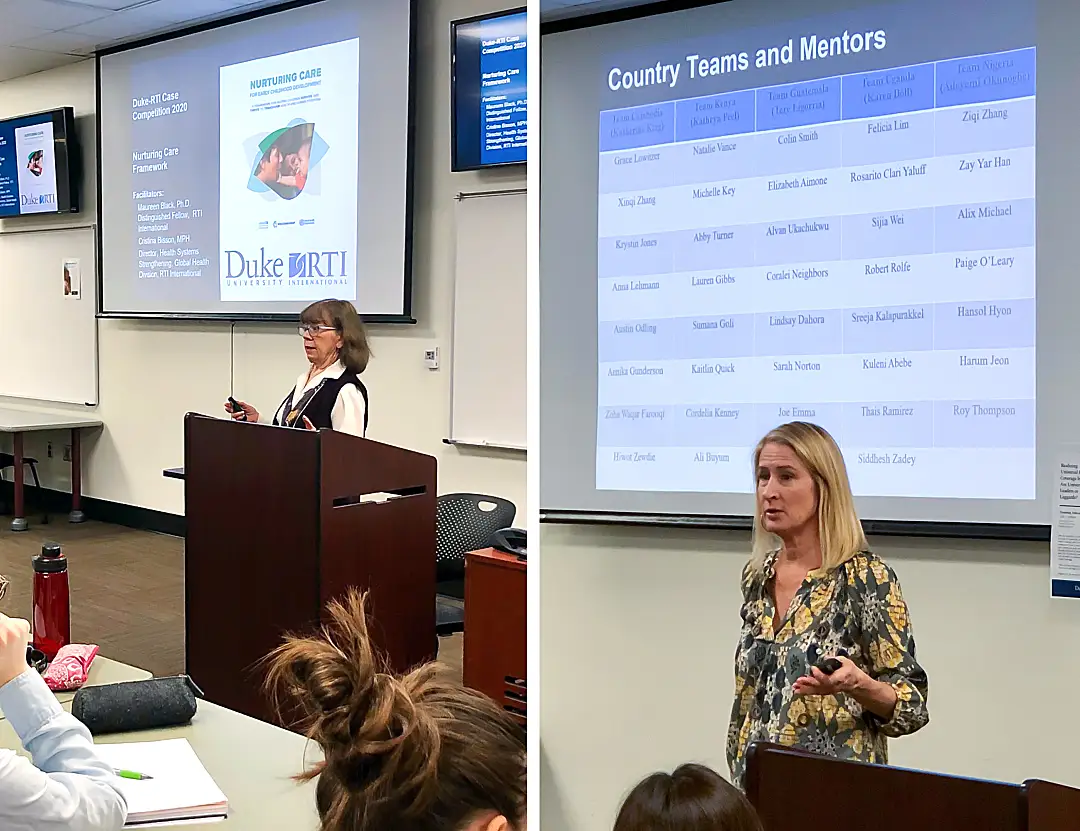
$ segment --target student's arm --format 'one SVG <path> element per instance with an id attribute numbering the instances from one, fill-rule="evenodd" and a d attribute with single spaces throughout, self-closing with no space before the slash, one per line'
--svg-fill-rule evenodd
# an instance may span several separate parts
<path id="1" fill-rule="evenodd" d="M 123 798 L 115 787 L 112 769 L 97 758 L 89 731 L 70 714 L 64 712 L 42 678 L 32 669 L 0 688 L 0 707 L 33 759 L 33 763 L 11 751 L 0 751 L 0 828 L 12 831 L 111 831 L 123 828 L 127 809 Z"/>
<path id="2" fill-rule="evenodd" d="M 361 437 L 365 436 L 364 423 L 366 408 L 362 394 L 355 384 L 347 383 L 342 386 L 337 398 L 331 414 L 332 427 L 335 431 L 348 433 Z"/>
<path id="3" fill-rule="evenodd" d="M 30 752 L 34 763 L 10 750 L 0 752 L 0 830 L 17 831 L 119 831 L 126 821 L 127 805 L 117 789 L 111 768 L 97 757 L 89 731 L 71 715 L 65 712 L 38 673 L 25 665 L 25 655 L 29 629 L 28 623 L 0 616 L 0 707 L 25 748 Z"/>

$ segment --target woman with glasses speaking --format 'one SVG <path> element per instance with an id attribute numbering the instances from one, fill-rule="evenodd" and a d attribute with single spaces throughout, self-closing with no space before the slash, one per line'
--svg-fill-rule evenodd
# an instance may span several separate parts
<path id="1" fill-rule="evenodd" d="M 279 406 L 270 424 L 311 430 L 330 429 L 363 437 L 366 433 L 368 418 L 368 392 L 359 377 L 367 367 L 370 351 L 365 327 L 352 303 L 340 300 L 324 300 L 309 305 L 301 314 L 299 329 L 309 366 L 298 378 L 296 384 Z M 255 422 L 263 421 L 259 411 L 244 401 L 226 401 L 225 410 L 236 420 Z"/>

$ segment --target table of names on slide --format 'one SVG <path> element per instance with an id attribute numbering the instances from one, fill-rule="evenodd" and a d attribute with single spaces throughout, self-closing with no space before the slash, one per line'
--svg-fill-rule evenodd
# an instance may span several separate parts
<path id="1" fill-rule="evenodd" d="M 822 424 L 841 442 L 856 493 L 886 496 L 1035 498 L 1035 48 L 1027 48 L 606 111 L 600 114 L 598 242 L 598 488 L 691 491 L 747 491 L 750 450 L 765 430 L 797 418 Z"/>

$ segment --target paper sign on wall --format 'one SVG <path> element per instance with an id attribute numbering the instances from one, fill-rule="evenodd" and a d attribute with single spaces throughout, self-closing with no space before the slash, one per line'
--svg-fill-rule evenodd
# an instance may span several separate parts
<path id="1" fill-rule="evenodd" d="M 68 259 L 63 261 L 63 293 L 65 297 L 77 299 L 81 298 L 81 274 L 80 261 L 77 259 Z"/>
<path id="2" fill-rule="evenodd" d="M 1053 520 L 1051 531 L 1051 593 L 1053 597 L 1080 598 L 1080 450 L 1071 450 L 1060 454 L 1055 475 L 1055 500 Z"/>

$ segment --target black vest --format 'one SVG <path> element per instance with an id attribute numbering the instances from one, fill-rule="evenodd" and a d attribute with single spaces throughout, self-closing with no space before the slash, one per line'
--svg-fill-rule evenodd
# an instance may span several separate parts
<path id="1" fill-rule="evenodd" d="M 341 389 L 348 383 L 356 384 L 363 398 L 365 406 L 363 429 L 365 436 L 368 423 L 368 393 L 365 386 L 355 373 L 347 370 L 337 378 L 325 378 L 315 387 L 294 400 L 295 389 L 290 392 L 279 409 L 273 420 L 273 425 L 304 428 L 304 417 L 310 420 L 315 429 L 332 429 L 332 412 Z M 289 422 L 288 417 L 293 410 L 297 411 L 295 418 Z"/>

